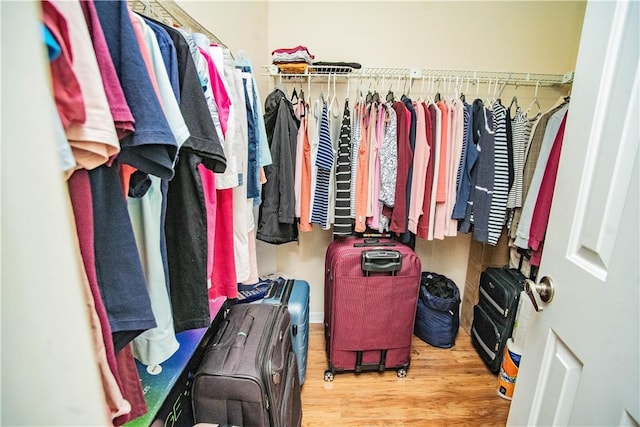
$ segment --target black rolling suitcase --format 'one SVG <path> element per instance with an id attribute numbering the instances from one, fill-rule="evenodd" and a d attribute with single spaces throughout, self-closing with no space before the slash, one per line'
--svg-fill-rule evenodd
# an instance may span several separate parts
<path id="1" fill-rule="evenodd" d="M 486 365 L 492 372 L 497 374 L 500 369 L 507 340 L 511 337 L 514 325 L 520 293 L 524 290 L 525 278 L 518 269 L 490 267 L 481 273 L 479 287 L 479 301 L 474 307 L 474 313 L 471 331 L 471 339 L 474 346 Z"/>
<path id="2" fill-rule="evenodd" d="M 196 423 L 228 424 L 238 426 L 271 427 L 295 427 L 301 425 L 302 411 L 297 363 L 292 347 L 290 329 L 290 316 L 286 306 L 265 304 L 238 304 L 232 306 L 224 323 L 209 345 L 193 380 L 192 397 L 194 419 Z"/>

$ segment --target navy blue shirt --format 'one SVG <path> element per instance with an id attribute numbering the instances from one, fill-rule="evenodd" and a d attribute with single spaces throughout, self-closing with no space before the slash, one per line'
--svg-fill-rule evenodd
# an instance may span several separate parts
<path id="1" fill-rule="evenodd" d="M 105 37 L 113 63 L 119 78 L 127 102 L 135 121 L 135 131 L 120 140 L 121 150 L 117 157 L 119 161 L 130 165 L 145 173 L 155 175 L 161 178 L 169 179 L 174 175 L 173 167 L 178 147 L 155 92 L 140 50 L 130 17 L 127 3 L 123 1 L 111 1 L 97 0 L 95 6 Z"/>
<path id="2" fill-rule="evenodd" d="M 89 171 L 94 219 L 94 247 L 97 277 L 104 304 L 109 318 L 116 353 L 142 332 L 156 327 L 156 321 L 153 313 L 145 279 L 128 211 L 116 164 L 111 167 L 103 165 Z"/>

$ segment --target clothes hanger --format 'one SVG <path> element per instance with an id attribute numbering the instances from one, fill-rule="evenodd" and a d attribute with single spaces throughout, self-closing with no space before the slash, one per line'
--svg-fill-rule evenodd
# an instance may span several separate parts
<path id="1" fill-rule="evenodd" d="M 442 78 L 440 77 L 436 80 L 438 80 L 438 82 L 435 95 L 434 96 L 434 103 L 437 103 L 441 101 L 441 96 L 440 91 L 439 91 Z"/>
<path id="2" fill-rule="evenodd" d="M 512 108 L 515 104 L 516 112 L 519 108 L 517 96 L 518 87 L 519 87 L 518 83 L 516 81 L 515 87 L 514 94 L 512 98 L 511 102 L 508 108 L 508 109 L 510 112 Z"/>
<path id="3" fill-rule="evenodd" d="M 466 101 L 465 93 L 468 93 L 469 91 L 470 78 L 468 77 L 467 76 L 466 83 L 466 87 L 465 91 L 466 92 L 461 92 L 460 97 L 460 99 L 464 104 Z M 464 81 L 464 76 L 461 83 L 461 88 Z"/>
<path id="4" fill-rule="evenodd" d="M 370 78 L 369 83 L 368 91 L 366 97 L 366 104 L 368 104 L 372 103 L 373 99 L 373 94 L 371 91 L 371 87 L 372 83 Z"/>
<path id="5" fill-rule="evenodd" d="M 425 104 L 429 105 L 433 103 L 433 99 L 432 95 L 434 88 L 434 77 L 431 73 L 428 77 L 428 79 L 427 88 L 425 98 Z"/>
<path id="6" fill-rule="evenodd" d="M 525 112 L 525 115 L 529 115 L 528 114 L 530 110 L 534 105 L 537 107 L 538 111 L 535 117 L 537 118 L 538 117 L 542 115 L 542 109 L 539 103 L 538 99 L 539 79 L 536 83 L 536 85 L 534 95 L 534 99 L 531 103 L 527 108 Z"/>
<path id="7" fill-rule="evenodd" d="M 380 96 L 377 89 L 378 87 L 378 78 L 376 77 L 374 88 L 374 91 L 372 97 L 372 102 L 377 103 L 379 103 L 380 99 Z"/>
<path id="8" fill-rule="evenodd" d="M 392 90 L 392 82 L 389 87 L 389 89 L 385 99 L 386 99 L 387 102 L 391 103 L 395 102 L 395 98 L 394 94 Z M 399 86 L 399 82 L 400 78 L 398 78 L 398 88 Z"/>
<path id="9" fill-rule="evenodd" d="M 421 79 L 421 84 L 420 91 L 416 100 L 416 102 L 423 102 L 424 90 L 425 77 L 423 75 Z"/>
<path id="10" fill-rule="evenodd" d="M 333 92 L 331 100 L 328 107 L 329 111 L 333 114 L 334 118 L 338 118 L 340 114 L 340 108 L 337 101 L 336 92 L 337 94 L 336 86 L 337 74 L 333 72 Z"/>
<path id="11" fill-rule="evenodd" d="M 492 79 L 493 78 L 489 78 L 488 80 L 487 89 L 486 105 L 492 105 L 493 101 L 492 103 L 490 96 L 491 98 Z"/>
<path id="12" fill-rule="evenodd" d="M 277 89 L 283 92 L 286 98 L 289 99 L 288 94 L 288 92 L 282 80 L 282 76 L 280 74 L 279 79 L 279 80 L 275 87 L 275 89 Z"/>
<path id="13" fill-rule="evenodd" d="M 293 105 L 297 105 L 299 101 L 299 97 L 296 89 L 294 84 L 293 92 L 292 90 L 292 95 L 290 100 L 292 104 Z"/>
<path id="14" fill-rule="evenodd" d="M 508 80 L 505 80 L 500 88 L 500 89 L 494 97 L 496 102 L 501 105 L 502 104 L 501 100 L 501 96 L 508 82 Z"/>
<path id="15" fill-rule="evenodd" d="M 408 78 L 408 87 L 406 95 L 407 95 L 407 98 L 410 98 L 411 96 L 411 92 L 414 81 L 414 80 L 410 75 Z"/>
<path id="16" fill-rule="evenodd" d="M 351 78 L 349 77 L 347 77 L 347 86 L 346 101 L 350 100 L 349 99 L 350 93 L 350 82 Z"/>

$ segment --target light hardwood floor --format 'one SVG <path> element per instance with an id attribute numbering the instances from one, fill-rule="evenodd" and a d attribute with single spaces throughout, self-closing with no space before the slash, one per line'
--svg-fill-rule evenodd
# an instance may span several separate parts
<path id="1" fill-rule="evenodd" d="M 352 373 L 337 374 L 332 382 L 324 382 L 324 372 L 327 367 L 322 324 L 310 324 L 308 363 L 305 382 L 302 389 L 303 427 L 333 426 L 505 426 L 510 403 L 496 394 L 497 377 L 487 369 L 472 346 L 469 335 L 461 328 L 454 348 L 447 349 L 433 347 L 413 336 L 412 356 L 407 378 L 398 378 L 395 371 L 391 370 L 383 373 L 369 372 L 356 375 Z"/>

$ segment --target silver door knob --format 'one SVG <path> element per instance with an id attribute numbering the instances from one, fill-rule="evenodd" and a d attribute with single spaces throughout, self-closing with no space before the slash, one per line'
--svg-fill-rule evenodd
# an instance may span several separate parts
<path id="1" fill-rule="evenodd" d="M 542 303 L 549 303 L 553 300 L 555 289 L 552 279 L 548 276 L 544 276 L 537 285 L 531 279 L 526 279 L 525 284 L 525 291 L 529 297 L 536 311 L 540 312 L 543 311 Z"/>

